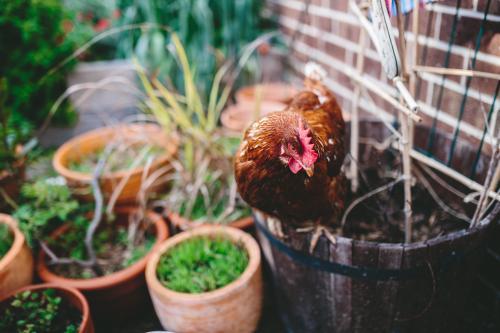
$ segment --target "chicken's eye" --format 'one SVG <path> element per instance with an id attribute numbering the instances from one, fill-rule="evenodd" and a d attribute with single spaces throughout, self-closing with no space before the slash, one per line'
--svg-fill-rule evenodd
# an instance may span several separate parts
<path id="1" fill-rule="evenodd" d="M 292 156 L 296 155 L 300 155 L 300 154 L 302 150 L 299 144 L 297 143 L 289 143 L 287 149 L 290 155 Z"/>

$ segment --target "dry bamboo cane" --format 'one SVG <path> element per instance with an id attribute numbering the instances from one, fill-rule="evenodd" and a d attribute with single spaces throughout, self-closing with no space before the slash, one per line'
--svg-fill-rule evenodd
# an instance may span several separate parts
<path id="1" fill-rule="evenodd" d="M 351 117 L 351 133 L 350 140 L 351 154 L 352 158 L 350 164 L 351 189 L 353 193 L 357 192 L 359 185 L 358 173 L 359 147 L 359 105 L 361 90 L 360 83 L 357 83 L 355 88 L 352 108 Z M 364 65 L 364 51 L 366 40 L 366 29 L 360 29 L 360 33 L 358 41 L 358 48 L 356 64 L 356 71 L 361 75 Z"/>
<path id="2" fill-rule="evenodd" d="M 412 46 L 412 56 L 413 60 L 412 64 L 415 68 L 418 64 L 418 46 L 419 24 L 419 8 L 420 0 L 413 0 L 414 8 L 412 14 L 412 32 L 415 37 L 414 42 Z M 409 90 L 412 96 L 416 98 L 416 91 L 417 75 L 415 71 L 411 71 L 409 78 Z M 414 124 L 410 121 L 410 131 L 409 135 L 410 141 L 410 147 L 413 148 L 414 130 Z"/>
<path id="3" fill-rule="evenodd" d="M 412 124 L 411 119 L 402 113 L 399 113 L 399 119 L 400 119 L 403 141 L 401 142 L 402 146 L 403 167 L 404 183 L 404 203 L 405 225 L 405 243 L 410 243 L 412 239 L 412 197 L 411 190 L 412 186 L 411 171 L 411 158 L 410 154 L 411 148 L 410 135 L 413 131 L 411 130 Z M 402 77 L 404 81 L 408 76 L 406 57 L 405 35 L 403 23 L 403 19 L 400 0 L 396 1 L 397 11 L 397 23 L 399 34 L 399 41 L 402 70 Z M 404 99 L 400 96 L 400 102 Z"/>
<path id="4" fill-rule="evenodd" d="M 424 72 L 443 75 L 450 76 L 458 76 L 473 77 L 490 79 L 495 80 L 500 80 L 500 74 L 480 71 L 474 70 L 454 68 L 445 68 L 441 67 L 427 66 L 415 65 L 412 72 Z"/>

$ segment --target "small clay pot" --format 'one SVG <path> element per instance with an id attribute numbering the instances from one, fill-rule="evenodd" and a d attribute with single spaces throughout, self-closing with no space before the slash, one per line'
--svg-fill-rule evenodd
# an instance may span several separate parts
<path id="1" fill-rule="evenodd" d="M 58 294 L 75 307 L 82 315 L 82 320 L 78 332 L 81 333 L 94 333 L 94 329 L 92 319 L 90 313 L 89 306 L 85 298 L 79 291 L 74 288 L 67 287 L 56 284 L 48 283 L 46 284 L 30 285 L 16 290 L 3 297 L 0 298 L 0 307 L 7 302 L 13 297 L 17 294 L 26 291 L 39 291 L 47 289 L 53 289 L 57 290 Z"/>
<path id="2" fill-rule="evenodd" d="M 13 235 L 13 242 L 10 249 L 0 260 L 0 297 L 11 292 L 12 291 L 29 284 L 32 283 L 33 277 L 34 263 L 31 251 L 27 245 L 24 235 L 19 229 L 15 220 L 11 216 L 0 213 L 0 224 L 6 224 Z"/>
<path id="3" fill-rule="evenodd" d="M 167 225 L 160 215 L 148 210 L 147 216 L 154 224 L 156 235 L 156 240 L 150 252 L 132 265 L 120 271 L 101 277 L 86 279 L 80 279 L 68 278 L 58 275 L 51 271 L 46 262 L 47 256 L 44 251 L 40 251 L 37 266 L 37 273 L 41 280 L 45 282 L 57 283 L 59 285 L 76 288 L 85 294 L 89 301 L 93 315 L 96 320 L 110 316 L 114 318 L 133 313 L 140 310 L 148 300 L 144 277 L 144 272 L 147 261 L 150 256 L 161 244 L 169 235 Z M 117 219 L 116 223 L 125 223 L 129 214 L 133 213 L 138 208 L 126 207 L 116 209 Z M 63 226 L 57 229 L 51 237 L 55 238 L 62 233 L 66 231 L 67 226 Z"/>
<path id="4" fill-rule="evenodd" d="M 25 160 L 26 159 L 22 158 L 14 162 L 13 167 L 14 172 L 6 170 L 0 170 L 0 189 L 10 198 L 15 201 L 19 195 L 21 186 L 25 179 Z M 0 202 L 0 212 L 5 211 L 9 211 L 9 206 L 0 194 L 1 201 Z"/>
<path id="5" fill-rule="evenodd" d="M 201 227 L 202 226 L 211 226 L 216 224 L 204 223 L 205 224 L 196 223 L 190 220 L 180 216 L 176 213 L 168 212 L 167 217 L 172 226 L 177 230 L 183 231 Z M 249 217 L 244 217 L 226 224 L 231 227 L 246 231 L 248 231 L 252 228 L 254 224 L 252 216 L 247 216 Z"/>
<path id="6" fill-rule="evenodd" d="M 249 234 L 234 228 L 222 226 L 203 226 L 179 234 L 164 242 L 158 250 L 154 251 L 148 262 L 146 270 L 146 280 L 156 313 L 164 329 L 169 331 L 190 333 L 195 332 L 199 333 L 224 332 L 238 333 L 255 332 L 261 315 L 263 292 L 260 249 L 257 243 Z M 217 237 L 222 235 L 237 243 L 243 244 L 249 256 L 248 266 L 239 278 L 227 285 L 213 291 L 197 294 L 180 293 L 168 289 L 161 284 L 156 273 L 158 263 L 162 254 L 179 244 L 194 237 L 205 236 Z"/>
<path id="7" fill-rule="evenodd" d="M 271 83 L 266 83 L 244 87 L 240 89 L 236 92 L 236 99 L 239 104 L 246 101 L 255 101 L 258 95 L 258 89 L 260 89 L 260 99 L 263 101 L 272 101 L 287 104 L 291 101 L 295 94 L 296 94 L 300 91 L 298 89 L 288 84 L 281 82 L 275 82 Z"/>
<path id="8" fill-rule="evenodd" d="M 178 149 L 178 139 L 174 136 L 167 136 L 160 127 L 154 124 L 134 124 L 100 128 L 80 135 L 63 144 L 56 152 L 53 158 L 53 166 L 57 173 L 64 177 L 68 185 L 73 191 L 75 195 L 84 200 L 89 201 L 93 200 L 89 185 L 92 179 L 93 174 L 74 171 L 68 167 L 71 162 L 79 159 L 88 154 L 104 148 L 108 144 L 114 140 L 123 140 L 133 142 L 143 142 L 157 145 L 165 148 L 165 154 L 156 158 L 149 167 L 149 175 L 163 167 L 167 167 Z M 109 199 L 122 180 L 128 178 L 116 201 L 117 205 L 129 204 L 137 201 L 137 195 L 141 188 L 144 169 L 144 165 L 131 170 L 124 170 L 105 174 L 100 177 L 101 187 L 105 199 Z M 160 184 L 149 189 L 153 192 L 157 192 L 165 188 L 167 184 Z"/>
<path id="9" fill-rule="evenodd" d="M 262 101 L 259 107 L 260 109 L 258 113 L 254 112 L 256 107 L 254 101 L 248 100 L 243 100 L 243 101 L 228 107 L 221 113 L 221 123 L 225 128 L 235 132 L 241 133 L 254 121 L 272 112 L 280 111 L 286 108 L 286 104 L 273 101 Z"/>

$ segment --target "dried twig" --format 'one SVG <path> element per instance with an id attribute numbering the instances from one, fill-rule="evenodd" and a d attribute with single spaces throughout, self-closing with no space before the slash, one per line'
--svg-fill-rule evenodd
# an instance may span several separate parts
<path id="1" fill-rule="evenodd" d="M 458 190 L 452 186 L 447 182 L 436 174 L 436 173 L 432 171 L 430 167 L 429 167 L 423 163 L 418 163 L 417 161 L 416 165 L 417 165 L 428 175 L 441 186 L 445 188 L 451 193 L 452 193 L 461 198 L 465 201 L 463 202 L 469 202 L 473 200 L 474 199 L 467 199 L 468 195 Z"/>
<path id="2" fill-rule="evenodd" d="M 91 267 L 95 264 L 89 260 L 82 260 L 70 258 L 62 257 L 62 258 L 57 256 L 44 241 L 39 241 L 39 243 L 43 251 L 49 256 L 50 260 L 47 264 L 50 265 L 58 265 L 73 264 L 77 264 L 83 267 Z"/>
<path id="3" fill-rule="evenodd" d="M 481 195 L 475 212 L 470 227 L 474 227 L 478 222 L 482 214 L 487 195 L 490 190 L 491 183 L 493 179 L 500 161 L 500 148 L 498 144 L 497 144 L 493 152 L 490 162 L 486 178 L 484 184 L 484 189 Z"/>
<path id="4" fill-rule="evenodd" d="M 428 191 L 431 196 L 435 201 L 444 211 L 453 216 L 468 223 L 472 221 L 464 214 L 456 211 L 447 205 L 444 201 L 440 199 L 439 195 L 436 193 L 431 185 L 427 180 L 425 176 L 418 168 L 414 168 L 413 170 L 419 179 L 420 184 Z"/>
<path id="5" fill-rule="evenodd" d="M 344 227 L 348 214 L 359 204 L 365 200 L 383 191 L 392 187 L 398 183 L 406 179 L 405 178 L 404 176 L 400 176 L 399 178 L 386 184 L 375 189 L 358 198 L 351 203 L 345 211 L 343 216 L 341 220 L 341 226 Z"/>
<path id="6" fill-rule="evenodd" d="M 95 168 L 91 182 L 92 191 L 94 198 L 95 205 L 94 210 L 94 214 L 91 222 L 87 229 L 85 239 L 84 241 L 89 261 L 92 263 L 91 267 L 98 276 L 102 275 L 102 270 L 97 263 L 97 258 L 93 244 L 93 239 L 96 231 L 102 219 L 104 200 L 100 187 L 99 180 L 106 163 L 106 161 L 113 149 L 113 145 L 111 144 L 106 147 L 104 153 L 100 158 Z"/>

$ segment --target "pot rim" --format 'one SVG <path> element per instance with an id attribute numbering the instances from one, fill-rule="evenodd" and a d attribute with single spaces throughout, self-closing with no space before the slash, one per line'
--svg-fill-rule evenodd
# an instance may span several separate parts
<path id="1" fill-rule="evenodd" d="M 199 227 L 204 226 L 227 226 L 235 228 L 244 230 L 249 228 L 254 225 L 253 215 L 246 216 L 230 222 L 226 224 L 215 224 L 207 223 L 197 224 L 191 220 L 185 218 L 181 216 L 175 212 L 168 211 L 166 215 L 170 222 L 175 226 L 183 230 L 188 230 Z"/>
<path id="2" fill-rule="evenodd" d="M 153 221 L 156 231 L 156 239 L 154 244 L 150 251 L 142 258 L 135 263 L 128 267 L 119 271 L 101 277 L 86 279 L 79 279 L 63 277 L 51 271 L 46 263 L 46 255 L 44 251 L 40 251 L 36 268 L 38 276 L 45 282 L 52 282 L 76 288 L 80 290 L 87 291 L 106 289 L 139 275 L 143 273 L 147 263 L 148 259 L 157 248 L 161 245 L 163 241 L 169 237 L 169 231 L 163 218 L 158 214 L 150 210 L 146 210 L 147 216 Z M 139 208 L 126 206 L 117 208 L 114 212 L 130 214 Z M 61 231 L 68 224 L 64 224 L 53 233 L 53 235 Z"/>
<path id="3" fill-rule="evenodd" d="M 25 244 L 25 237 L 18 227 L 17 221 L 10 215 L 0 213 L 0 223 L 8 226 L 14 237 L 12 244 L 8 251 L 0 260 L 0 271 L 4 270 L 6 266 L 8 266 L 17 256 L 22 249 Z"/>
<path id="4" fill-rule="evenodd" d="M 300 91 L 300 87 L 297 87 L 289 83 L 282 81 L 275 81 L 271 82 L 266 82 L 247 86 L 240 88 L 235 95 L 237 103 L 245 101 L 252 100 L 254 99 L 253 94 L 253 90 L 258 86 L 262 86 L 263 90 L 274 89 L 279 89 L 283 91 L 289 92 L 287 99 L 292 99 L 294 95 Z M 287 103 L 283 98 L 279 98 L 273 97 L 275 98 L 267 99 L 267 101 L 275 101 L 283 103 Z"/>
<path id="5" fill-rule="evenodd" d="M 58 284 L 56 283 L 43 283 L 41 284 L 34 284 L 25 286 L 17 289 L 7 294 L 0 299 L 0 304 L 17 294 L 24 291 L 28 290 L 32 291 L 36 291 L 44 289 L 52 289 L 61 290 L 66 292 L 74 296 L 78 301 L 81 305 L 81 310 L 79 309 L 82 315 L 82 320 L 79 326 L 79 333 L 85 332 L 85 329 L 91 325 L 90 312 L 90 308 L 86 299 L 80 291 L 76 288 Z"/>
<path id="6" fill-rule="evenodd" d="M 147 129 L 153 127 L 161 132 L 161 126 L 151 123 L 140 123 L 136 124 L 129 124 L 114 126 L 101 127 L 81 134 L 67 141 L 61 146 L 57 150 L 52 159 L 52 164 L 57 173 L 65 178 L 86 182 L 92 181 L 92 174 L 75 171 L 71 170 L 63 160 L 68 153 L 76 147 L 80 146 L 81 142 L 87 141 L 90 138 L 112 136 L 114 132 L 127 129 L 133 130 L 142 128 Z M 150 169 L 154 169 L 170 160 L 177 153 L 179 140 L 173 132 L 169 138 L 170 140 L 165 144 L 166 154 L 157 158 L 151 164 Z M 121 170 L 114 172 L 106 173 L 99 178 L 104 181 L 109 180 L 113 180 L 138 174 L 143 172 L 144 167 L 139 166 L 129 170 Z M 143 131 L 150 135 L 150 131 Z M 107 142 L 104 139 L 103 143 Z"/>
<path id="7" fill-rule="evenodd" d="M 259 270 L 261 262 L 261 255 L 259 246 L 254 238 L 247 233 L 234 227 L 222 226 L 200 226 L 200 227 L 180 233 L 162 243 L 160 247 L 151 256 L 148 261 L 146 269 L 146 281 L 151 293 L 158 293 L 162 297 L 172 300 L 173 299 L 184 304 L 196 304 L 202 302 L 212 302 L 238 292 L 242 289 L 247 287 L 251 279 Z M 182 242 L 194 237 L 224 234 L 235 242 L 242 241 L 249 256 L 249 262 L 243 273 L 235 280 L 223 287 L 207 292 L 195 294 L 177 292 L 169 289 L 162 285 L 158 279 L 156 273 L 156 269 L 161 256 L 167 251 Z"/>

